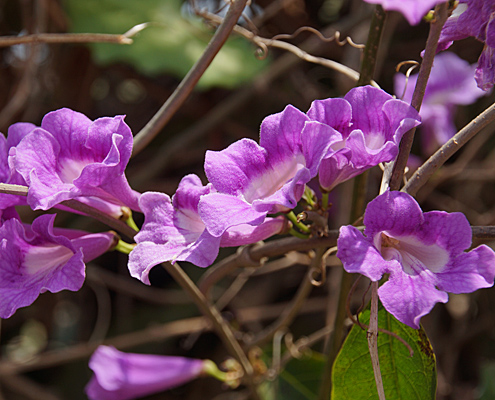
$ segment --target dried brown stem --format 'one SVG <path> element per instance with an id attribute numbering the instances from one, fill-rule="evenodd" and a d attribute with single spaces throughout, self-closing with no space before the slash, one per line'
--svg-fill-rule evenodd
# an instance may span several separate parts
<path id="1" fill-rule="evenodd" d="M 452 11 L 449 7 L 449 2 L 436 5 L 435 12 L 435 20 L 431 23 L 429 35 L 426 43 L 424 55 L 420 68 L 416 85 L 410 105 L 418 111 L 420 110 L 433 62 L 442 28 Z M 399 153 L 392 167 L 391 172 L 386 170 L 385 178 L 389 180 L 388 185 L 391 190 L 399 190 L 403 176 L 405 167 L 411 150 L 415 132 L 415 127 L 404 134 L 399 147 Z M 386 176 L 390 172 L 390 177 Z"/>
<path id="2" fill-rule="evenodd" d="M 493 104 L 469 123 L 430 157 L 413 175 L 401 190 L 414 196 L 418 191 L 439 168 L 454 154 L 480 131 L 495 120 L 495 104 Z"/>
<path id="3" fill-rule="evenodd" d="M 146 125 L 134 138 L 133 157 L 144 149 L 169 121 L 184 102 L 226 41 L 242 13 L 246 4 L 247 0 L 234 0 L 231 4 L 225 18 L 214 35 L 201 56 L 181 82 L 174 92 Z"/>

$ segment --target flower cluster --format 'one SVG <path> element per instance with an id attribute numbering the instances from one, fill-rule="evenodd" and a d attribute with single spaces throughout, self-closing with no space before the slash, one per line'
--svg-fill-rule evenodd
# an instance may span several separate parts
<path id="1" fill-rule="evenodd" d="M 144 193 L 138 202 L 145 215 L 144 226 L 135 238 L 137 245 L 130 254 L 129 267 L 132 276 L 149 284 L 148 273 L 152 267 L 164 261 L 189 261 L 201 267 L 209 266 L 217 256 L 220 247 L 237 246 L 264 239 L 282 231 L 285 225 L 283 217 L 270 216 L 292 210 L 301 198 L 308 183 L 318 175 L 322 191 L 328 192 L 339 184 L 382 162 L 389 162 L 397 155 L 399 142 L 405 132 L 420 123 L 419 115 L 411 106 L 378 89 L 369 86 L 352 89 L 343 99 L 314 100 L 307 114 L 289 105 L 282 112 L 266 117 L 261 125 L 259 144 L 252 139 L 242 139 L 220 151 L 207 151 L 205 159 L 205 170 L 209 183 L 204 187 L 197 176 L 190 175 L 183 178 L 173 198 L 161 193 Z"/>
<path id="2" fill-rule="evenodd" d="M 34 210 L 47 210 L 53 208 L 66 208 L 62 202 L 66 200 L 76 200 L 91 206 L 115 218 L 122 217 L 123 207 L 139 210 L 138 200 L 140 195 L 129 187 L 124 172 L 132 150 L 132 133 L 121 116 L 93 121 L 81 114 L 65 108 L 46 114 L 40 127 L 27 123 L 16 123 L 9 128 L 7 138 L 0 134 L 0 180 L 4 183 L 28 186 L 28 197 L 0 194 L 0 225 L 0 318 L 8 318 L 19 308 L 29 305 L 44 291 L 57 292 L 65 289 L 75 291 L 80 289 L 85 279 L 85 264 L 115 246 L 118 239 L 114 232 L 92 233 L 54 227 L 55 214 L 41 215 L 30 225 L 22 224 L 13 206 L 27 204 Z"/>

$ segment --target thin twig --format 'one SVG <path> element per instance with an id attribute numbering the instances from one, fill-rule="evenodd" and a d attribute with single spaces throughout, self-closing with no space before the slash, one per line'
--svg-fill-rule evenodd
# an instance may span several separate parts
<path id="1" fill-rule="evenodd" d="M 40 33 L 36 34 L 21 36 L 0 36 L 0 47 L 5 47 L 24 44 L 37 44 L 44 43 L 48 44 L 63 43 L 96 43 L 100 42 L 105 43 L 128 44 L 132 44 L 133 41 L 128 34 L 110 34 L 88 33 Z M 144 26 L 140 29 L 132 32 L 133 35 L 144 28 Z"/>
<path id="2" fill-rule="evenodd" d="M 133 238 L 137 232 L 124 222 L 116 219 L 101 211 L 93 207 L 72 199 L 73 200 L 67 200 L 59 203 L 67 207 L 91 216 L 119 232 L 131 238 Z M 0 183 L 0 193 L 17 195 L 22 196 L 28 196 L 28 186 Z"/>
<path id="3" fill-rule="evenodd" d="M 233 255 L 226 258 L 209 268 L 202 277 L 199 284 L 200 290 L 207 295 L 212 286 L 226 276 L 228 276 L 238 268 L 245 266 L 250 259 L 250 267 L 254 263 L 258 263 L 264 258 L 277 256 L 292 251 L 307 251 L 321 247 L 330 247 L 335 246 L 339 233 L 336 229 L 328 232 L 328 237 L 316 237 L 308 239 L 301 239 L 293 237 L 284 238 L 244 248 L 240 254 Z"/>
<path id="4" fill-rule="evenodd" d="M 17 195 L 22 196 L 27 196 L 28 194 L 28 187 L 26 186 L 10 184 L 0 183 L 0 193 L 7 194 Z"/>
<path id="5" fill-rule="evenodd" d="M 261 50 L 263 55 L 261 57 L 266 56 L 267 48 L 272 47 L 279 48 L 290 52 L 305 61 L 323 66 L 327 68 L 332 69 L 345 75 L 356 82 L 359 80 L 359 73 L 351 68 L 335 61 L 311 55 L 297 46 L 291 44 L 283 41 L 272 38 L 270 39 L 261 37 L 246 29 L 240 26 L 236 25 L 233 30 L 258 46 Z M 205 12 L 201 12 L 202 16 L 211 21 L 218 23 L 222 21 L 222 18 L 214 14 Z M 376 87 L 379 87 L 377 83 L 371 80 L 371 84 Z M 324 36 L 320 33 L 319 37 L 321 38 Z"/>
<path id="6" fill-rule="evenodd" d="M 454 154 L 472 138 L 486 126 L 495 120 L 495 104 L 493 104 L 469 123 L 430 157 L 413 175 L 401 190 L 415 196 L 419 189 L 423 186 L 434 173 L 439 168 Z"/>
<path id="7" fill-rule="evenodd" d="M 223 318 L 220 313 L 206 298 L 196 285 L 177 263 L 166 263 L 162 264 L 167 271 L 174 279 L 191 297 L 196 305 L 205 316 L 209 318 L 222 341 L 233 357 L 235 357 L 240 364 L 244 372 L 245 381 L 251 392 L 252 399 L 259 399 L 259 397 L 254 380 L 254 370 L 245 353 L 235 337 L 231 328 Z"/>
<path id="8" fill-rule="evenodd" d="M 60 204 L 70 208 L 74 210 L 79 211 L 92 217 L 112 228 L 131 239 L 138 233 L 123 221 L 116 219 L 105 213 L 93 207 L 73 199 L 61 202 Z"/>
<path id="9" fill-rule="evenodd" d="M 429 35 L 426 43 L 424 55 L 420 68 L 416 85 L 410 105 L 418 111 L 420 110 L 433 62 L 442 28 L 452 11 L 449 7 L 449 2 L 436 5 L 435 12 L 435 18 L 430 27 Z M 415 132 L 415 127 L 403 135 L 399 148 L 399 153 L 395 161 L 392 165 L 388 165 L 384 174 L 384 179 L 382 184 L 382 188 L 388 184 L 391 190 L 399 190 L 406 164 L 411 150 Z"/>
<path id="10" fill-rule="evenodd" d="M 144 329 L 106 339 L 103 344 L 113 346 L 119 349 L 126 350 L 147 344 L 161 342 L 168 339 L 193 333 L 212 330 L 212 325 L 207 318 L 202 316 L 179 320 L 157 325 L 153 324 Z M 0 376 L 8 375 L 44 369 L 87 358 L 95 351 L 99 344 L 86 342 L 60 349 L 52 350 L 43 353 L 28 361 L 22 362 L 17 362 L 5 360 L 0 361 Z M 241 324 L 247 324 L 255 321 L 257 322 L 276 318 L 289 303 L 248 307 L 236 310 L 236 317 Z M 325 305 L 321 298 L 310 298 L 306 303 L 301 311 L 302 313 L 311 314 L 322 312 Z"/>
<path id="11" fill-rule="evenodd" d="M 152 177 L 164 171 L 168 167 L 173 164 L 177 156 L 185 148 L 193 144 L 209 131 L 231 116 L 235 111 L 241 108 L 254 96 L 267 88 L 272 81 L 291 70 L 302 60 L 291 53 L 285 53 L 274 61 L 266 70 L 254 78 L 252 82 L 235 92 L 213 108 L 206 116 L 174 137 L 168 140 L 156 150 L 160 157 L 153 157 L 140 171 L 136 171 L 130 176 L 130 180 L 135 182 L 135 186 L 147 181 Z M 322 35 L 327 36 L 334 34 L 336 30 L 343 32 L 348 32 L 366 18 L 365 13 L 357 13 L 341 19 L 338 23 L 331 25 L 323 30 Z M 318 52 L 326 44 L 313 35 L 299 47 L 308 52 Z M 143 186 L 142 190 L 147 189 Z M 136 187 L 137 191 L 141 189 Z"/>
<path id="12" fill-rule="evenodd" d="M 386 400 L 383 385 L 379 362 L 378 345 L 378 282 L 373 282 L 372 285 L 371 300 L 370 323 L 367 333 L 368 345 L 370 353 L 373 370 L 379 399 L 382 400 Z"/>
<path id="13" fill-rule="evenodd" d="M 387 14 L 384 10 L 381 5 L 377 5 L 374 9 L 372 20 L 370 24 L 368 39 L 365 48 L 357 86 L 363 86 L 372 83 L 377 59 L 378 49 L 380 43 L 384 25 Z"/>
<path id="14" fill-rule="evenodd" d="M 305 275 L 298 289 L 296 294 L 290 303 L 277 320 L 257 334 L 249 341 L 248 345 L 253 346 L 260 346 L 271 340 L 278 331 L 282 331 L 289 326 L 297 315 L 302 305 L 310 293 L 313 286 L 311 279 L 312 270 L 321 265 L 323 255 L 325 251 L 325 248 L 318 248 L 317 250 L 311 266 Z"/>
<path id="15" fill-rule="evenodd" d="M 168 122 L 184 102 L 226 41 L 242 13 L 246 4 L 247 0 L 234 0 L 228 10 L 226 16 L 199 59 L 184 78 L 174 92 L 146 125 L 134 138 L 133 157 L 143 150 Z"/>

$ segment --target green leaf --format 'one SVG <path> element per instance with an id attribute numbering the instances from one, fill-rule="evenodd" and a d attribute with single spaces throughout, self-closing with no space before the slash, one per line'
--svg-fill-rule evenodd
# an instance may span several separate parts
<path id="1" fill-rule="evenodd" d="M 94 43 L 90 45 L 95 61 L 105 65 L 115 62 L 125 62 L 130 64 L 140 72 L 147 75 L 156 75 L 162 73 L 169 73 L 180 78 L 184 77 L 189 70 L 201 55 L 212 36 L 212 32 L 199 20 L 186 19 L 181 16 L 181 0 L 64 0 L 64 5 L 71 22 L 71 31 L 77 33 L 104 33 L 121 34 L 138 24 L 150 21 L 151 25 L 133 38 L 134 43 L 130 45 L 123 45 L 104 43 Z M 198 83 L 199 87 L 206 88 L 212 86 L 234 87 L 250 79 L 267 65 L 267 61 L 260 61 L 254 56 L 255 48 L 251 43 L 239 37 L 233 37 L 228 40 Z"/>
<path id="2" fill-rule="evenodd" d="M 326 360 L 325 356 L 319 353 L 313 352 L 309 355 L 306 355 L 299 359 L 292 359 L 280 374 L 278 379 L 273 382 L 268 382 L 262 386 L 261 395 L 264 400 L 272 400 L 276 399 L 285 400 L 316 400 L 319 387 Z"/>
<path id="3" fill-rule="evenodd" d="M 379 327 L 395 333 L 407 342 L 415 353 L 412 358 L 406 346 L 397 339 L 385 333 L 380 332 L 378 337 L 379 361 L 387 400 L 422 400 L 435 399 L 436 385 L 436 365 L 434 352 L 423 328 L 416 330 L 399 322 L 382 307 L 378 313 Z M 351 400 L 378 399 L 377 391 L 368 348 L 366 331 L 355 325 L 352 329 L 334 363 L 332 375 L 332 392 L 331 399 L 336 400 Z M 360 320 L 364 325 L 369 323 L 369 309 L 360 315 Z"/>

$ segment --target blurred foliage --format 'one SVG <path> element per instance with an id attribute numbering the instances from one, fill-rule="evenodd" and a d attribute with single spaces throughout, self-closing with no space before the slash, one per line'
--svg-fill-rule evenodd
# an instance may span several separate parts
<path id="1" fill-rule="evenodd" d="M 196 18 L 185 19 L 181 13 L 181 0 L 143 0 L 139 1 L 129 0 L 64 0 L 65 7 L 72 24 L 71 29 L 73 33 L 102 33 L 123 34 L 134 26 L 143 23 L 150 23 L 150 25 L 133 38 L 134 43 L 130 45 L 119 45 L 104 43 L 94 43 L 90 45 L 96 62 L 105 65 L 115 62 L 124 62 L 130 64 L 143 74 L 150 75 L 169 73 L 179 78 L 184 77 L 202 53 L 212 36 L 212 32 L 203 22 Z M 199 82 L 198 87 L 204 89 L 214 86 L 233 88 L 251 79 L 267 65 L 267 60 L 258 60 L 255 56 L 255 47 L 243 38 L 232 36 L 223 47 Z"/>
<path id="2" fill-rule="evenodd" d="M 263 400 L 283 399 L 286 400 L 316 400 L 321 381 L 322 375 L 326 361 L 326 357 L 320 353 L 314 352 L 309 355 L 305 355 L 298 359 L 292 359 L 281 372 L 277 380 L 270 382 L 266 382 L 260 390 L 263 396 Z"/>

